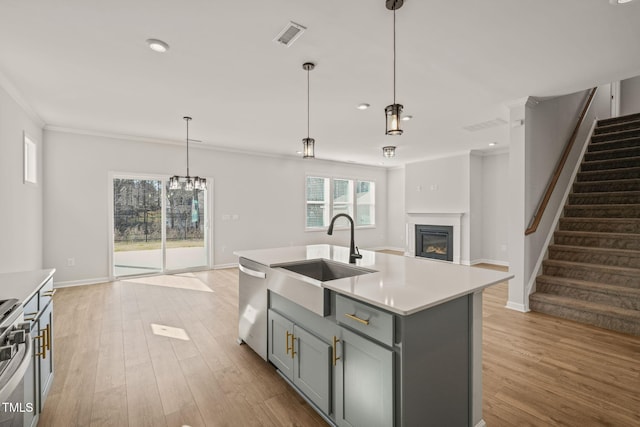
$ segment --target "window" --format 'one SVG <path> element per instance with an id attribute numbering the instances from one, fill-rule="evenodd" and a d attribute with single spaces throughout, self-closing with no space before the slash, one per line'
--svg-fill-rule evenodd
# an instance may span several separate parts
<path id="1" fill-rule="evenodd" d="M 25 133 L 24 138 L 24 182 L 28 183 L 37 184 L 37 147 L 35 142 L 33 142 Z"/>
<path id="2" fill-rule="evenodd" d="M 375 225 L 375 183 L 368 181 L 358 181 L 356 185 L 356 213 L 357 211 L 356 222 L 356 226 L 370 226 Z"/>
<path id="3" fill-rule="evenodd" d="M 353 212 L 354 208 L 353 203 L 353 180 L 335 179 L 333 181 L 333 202 L 332 217 L 340 213 L 344 213 L 353 217 Z"/>
<path id="4" fill-rule="evenodd" d="M 330 219 L 330 179 L 321 177 L 307 177 L 306 182 L 306 228 L 317 228 L 328 227 Z"/>
<path id="5" fill-rule="evenodd" d="M 341 178 L 332 178 L 308 176 L 306 180 L 306 229 L 326 229 L 329 225 L 331 218 L 336 215 L 342 213 L 350 215 L 354 220 L 357 227 L 375 226 L 375 183 L 371 181 L 359 181 Z M 348 226 L 346 219 L 341 218 L 335 223 L 339 228 Z"/>

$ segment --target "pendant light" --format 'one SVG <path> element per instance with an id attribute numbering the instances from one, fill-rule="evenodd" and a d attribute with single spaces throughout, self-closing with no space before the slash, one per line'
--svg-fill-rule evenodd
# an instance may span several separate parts
<path id="1" fill-rule="evenodd" d="M 386 0 L 386 8 L 393 11 L 393 104 L 389 105 L 385 108 L 386 124 L 386 135 L 402 135 L 403 131 L 400 128 L 400 124 L 403 105 L 396 103 L 396 15 L 396 10 L 403 6 L 403 0 Z"/>
<path id="2" fill-rule="evenodd" d="M 187 171 L 186 176 L 182 176 L 176 175 L 171 177 L 169 181 L 169 190 L 176 190 L 180 188 L 182 183 L 184 183 L 184 190 L 188 191 L 199 190 L 206 190 L 206 179 L 198 177 L 199 176 L 191 177 L 189 174 L 189 122 L 193 118 L 186 116 L 182 118 L 186 121 L 186 135 L 187 157 Z"/>
<path id="3" fill-rule="evenodd" d="M 310 62 L 305 62 L 303 65 L 303 69 L 307 71 L 307 138 L 302 138 L 303 146 L 303 158 L 315 158 L 314 149 L 315 140 L 309 137 L 310 108 L 309 81 L 309 72 L 315 68 L 315 64 Z"/>
<path id="4" fill-rule="evenodd" d="M 385 158 L 391 158 L 395 156 L 395 154 L 396 146 L 387 146 L 383 147 L 383 154 Z"/>

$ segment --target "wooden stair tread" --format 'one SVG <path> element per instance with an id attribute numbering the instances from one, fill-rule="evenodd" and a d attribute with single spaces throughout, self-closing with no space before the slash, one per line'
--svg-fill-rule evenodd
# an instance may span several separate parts
<path id="1" fill-rule="evenodd" d="M 609 316 L 618 317 L 640 322 L 640 311 L 603 304 L 580 300 L 569 297 L 536 292 L 530 296 L 531 299 L 542 303 L 557 305 L 562 307 L 575 309 Z"/>

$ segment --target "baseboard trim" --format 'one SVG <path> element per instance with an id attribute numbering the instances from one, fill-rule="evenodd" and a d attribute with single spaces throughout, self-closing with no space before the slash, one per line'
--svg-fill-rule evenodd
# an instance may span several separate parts
<path id="1" fill-rule="evenodd" d="M 405 253 L 405 248 L 403 247 L 380 246 L 379 246 L 376 247 L 366 248 L 366 250 L 375 251 L 387 250 L 400 252 Z"/>
<path id="2" fill-rule="evenodd" d="M 214 270 L 225 269 L 233 268 L 237 268 L 238 264 L 236 263 L 229 263 L 225 264 L 221 264 L 215 265 L 213 267 Z"/>
<path id="3" fill-rule="evenodd" d="M 521 312 L 525 313 L 529 311 L 530 310 L 526 308 L 524 304 L 517 303 L 510 301 L 508 301 L 505 307 L 512 310 Z"/>
<path id="4" fill-rule="evenodd" d="M 471 265 L 482 264 L 489 264 L 501 266 L 505 267 L 509 267 L 509 265 L 508 261 L 495 260 L 491 259 L 476 259 L 471 262 Z"/>
<path id="5" fill-rule="evenodd" d="M 73 287 L 77 286 L 92 285 L 111 282 L 111 280 L 107 276 L 102 278 L 83 279 L 81 280 L 70 281 L 56 282 L 54 279 L 54 287 L 57 288 Z"/>

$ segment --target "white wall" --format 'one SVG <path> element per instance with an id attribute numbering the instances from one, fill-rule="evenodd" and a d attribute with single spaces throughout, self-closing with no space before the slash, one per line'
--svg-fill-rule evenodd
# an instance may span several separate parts
<path id="1" fill-rule="evenodd" d="M 433 159 L 407 164 L 405 168 L 406 174 L 405 200 L 407 212 L 447 212 L 451 211 L 462 212 L 468 212 L 469 206 L 469 154 L 463 154 L 447 157 Z"/>
<path id="2" fill-rule="evenodd" d="M 41 125 L 35 120 L 0 85 L 0 201 L 0 224 L 2 224 L 2 235 L 0 239 L 0 272 L 23 271 L 43 268 L 42 244 L 43 240 L 43 208 L 42 129 Z M 37 184 L 25 184 L 23 180 L 23 131 L 37 144 L 38 165 Z"/>
<path id="3" fill-rule="evenodd" d="M 620 115 L 625 115 L 637 113 L 640 113 L 640 75 L 632 78 L 621 81 L 620 86 Z"/>
<path id="4" fill-rule="evenodd" d="M 469 219 L 469 255 L 470 265 L 484 261 L 483 250 L 484 231 L 483 228 L 484 204 L 483 187 L 483 158 L 481 153 L 476 153 L 472 152 L 469 157 L 469 211 L 468 215 Z"/>
<path id="5" fill-rule="evenodd" d="M 388 247 L 398 250 L 404 251 L 406 246 L 405 206 L 405 168 L 387 169 L 387 217 L 388 221 L 387 226 L 387 237 L 386 242 Z"/>
<path id="6" fill-rule="evenodd" d="M 464 264 L 471 264 L 470 235 L 470 175 L 471 171 L 470 164 L 470 154 L 462 154 L 448 157 L 433 159 L 407 164 L 405 168 L 405 201 L 407 213 L 448 213 L 452 212 L 463 213 L 461 220 L 461 232 L 460 262 Z"/>
<path id="7" fill-rule="evenodd" d="M 191 145 L 190 168 L 192 173 L 212 179 L 214 196 L 214 263 L 219 266 L 236 263 L 235 250 L 319 243 L 348 244 L 348 231 L 336 231 L 332 237 L 322 232 L 304 232 L 305 175 L 311 174 L 372 180 L 376 182 L 376 228 L 356 230 L 356 244 L 362 248 L 385 246 L 387 215 L 385 204 L 387 199 L 386 172 L 384 168 L 369 167 L 316 160 L 270 157 L 204 149 Z M 109 244 L 108 215 L 108 172 L 157 174 L 166 176 L 185 173 L 185 147 L 181 144 L 162 144 L 45 130 L 45 167 L 46 191 L 44 196 L 45 220 L 45 238 L 44 257 L 46 264 L 58 268 L 58 282 L 75 282 L 103 280 L 109 276 L 108 253 Z M 238 215 L 238 221 L 222 221 L 224 214 Z M 75 257 L 75 267 L 67 267 L 66 259 Z"/>
<path id="8" fill-rule="evenodd" d="M 482 181 L 482 245 L 481 254 L 484 262 L 502 265 L 508 265 L 508 200 L 508 173 L 509 153 L 497 153 L 483 156 Z"/>

